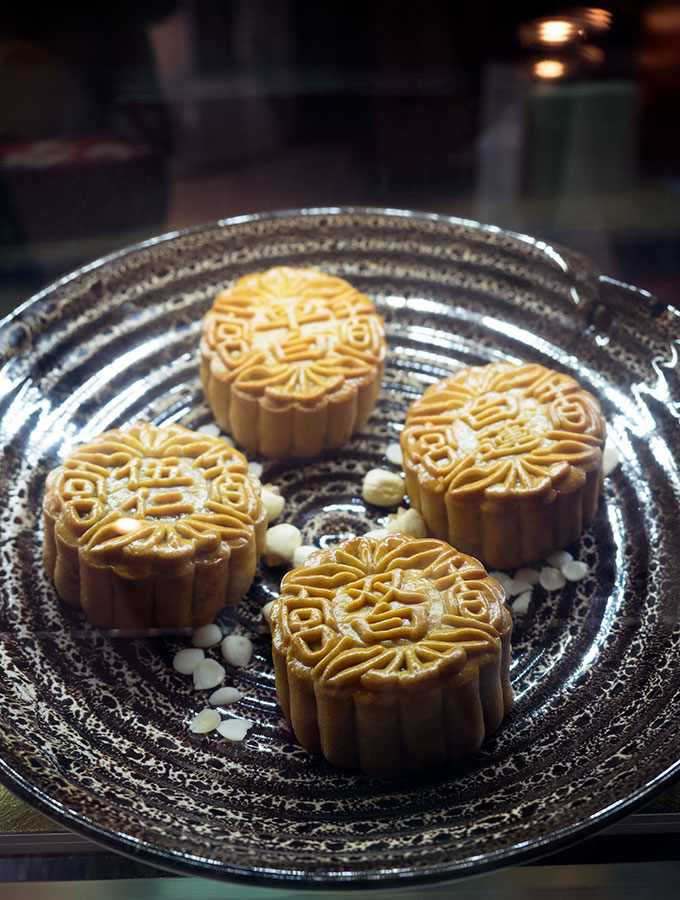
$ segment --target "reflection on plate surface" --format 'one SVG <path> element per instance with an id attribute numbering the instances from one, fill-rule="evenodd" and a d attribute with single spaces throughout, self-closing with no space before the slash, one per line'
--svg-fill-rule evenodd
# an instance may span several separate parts
<path id="1" fill-rule="evenodd" d="M 602 277 L 580 256 L 475 223 L 395 211 L 331 210 L 248 217 L 160 238 L 94 263 L 45 290 L 0 326 L 0 417 L 3 451 L 2 567 L 7 576 L 0 585 L 2 780 L 43 811 L 115 849 L 180 872 L 263 883 L 386 885 L 448 880 L 539 855 L 603 826 L 660 790 L 677 774 L 680 742 L 680 629 L 676 603 L 680 536 L 678 313 L 645 293 Z M 78 442 L 137 419 L 198 427 L 211 421 L 198 376 L 199 323 L 218 289 L 245 273 L 283 264 L 318 266 L 347 279 L 374 300 L 385 320 L 390 353 L 380 399 L 367 427 L 339 451 L 303 463 L 265 462 L 263 480 L 278 484 L 287 499 L 285 518 L 302 528 L 304 542 L 324 546 L 376 526 L 384 514 L 361 501 L 360 480 L 367 469 L 385 464 L 385 448 L 398 437 L 407 405 L 429 385 L 462 365 L 504 360 L 537 362 L 568 372 L 599 398 L 622 463 L 609 478 L 597 517 L 570 551 L 590 567 L 586 578 L 551 594 L 536 588 L 527 615 L 515 621 L 512 674 L 517 704 L 499 732 L 470 761 L 426 779 L 385 784 L 334 769 L 297 746 L 276 706 L 268 635 L 262 633 L 260 607 L 275 595 L 281 572 L 262 566 L 246 600 L 219 620 L 224 629 L 253 635 L 256 653 L 249 668 L 230 670 L 227 679 L 245 694 L 232 713 L 256 722 L 243 744 L 189 732 L 188 721 L 206 702 L 171 665 L 173 653 L 188 644 L 187 637 L 132 637 L 96 632 L 77 611 L 60 603 L 42 571 L 40 507 L 45 475 Z"/>

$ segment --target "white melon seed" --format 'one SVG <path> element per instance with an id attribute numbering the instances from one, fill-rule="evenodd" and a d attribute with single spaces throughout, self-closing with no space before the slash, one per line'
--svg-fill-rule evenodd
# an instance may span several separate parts
<path id="1" fill-rule="evenodd" d="M 403 455 L 400 444 L 397 442 L 391 442 L 386 448 L 385 455 L 388 461 L 395 466 L 400 467 L 403 465 Z"/>
<path id="2" fill-rule="evenodd" d="M 547 563 L 551 566 L 559 569 L 564 565 L 573 560 L 572 554 L 565 550 L 557 550 L 550 553 L 546 558 Z"/>
<path id="3" fill-rule="evenodd" d="M 262 608 L 262 615 L 268 627 L 271 627 L 271 613 L 274 601 L 272 600 L 265 604 Z"/>
<path id="4" fill-rule="evenodd" d="M 188 648 L 178 651 L 173 658 L 173 668 L 180 673 L 186 675 L 191 675 L 199 664 L 205 657 L 204 651 L 199 648 Z"/>
<path id="5" fill-rule="evenodd" d="M 539 583 L 545 590 L 550 591 L 561 589 L 565 585 L 566 581 L 565 577 L 560 570 L 552 567 L 543 567 L 540 572 L 540 576 Z"/>
<path id="6" fill-rule="evenodd" d="M 200 662 L 193 672 L 193 676 L 194 686 L 196 690 L 204 690 L 214 688 L 222 682 L 227 672 L 222 665 L 215 660 L 207 658 Z"/>
<path id="7" fill-rule="evenodd" d="M 427 536 L 427 529 L 423 518 L 420 512 L 413 508 L 401 510 L 395 515 L 390 517 L 384 528 L 391 533 L 400 533 L 417 538 L 423 538 Z"/>
<path id="8" fill-rule="evenodd" d="M 285 505 L 285 500 L 276 486 L 269 484 L 261 486 L 261 498 L 265 506 L 267 513 L 267 519 L 268 523 L 274 521 L 281 513 Z"/>
<path id="9" fill-rule="evenodd" d="M 250 720 L 233 718 L 224 720 L 217 726 L 217 731 L 226 739 L 234 742 L 243 740 L 253 724 Z"/>
<path id="10" fill-rule="evenodd" d="M 540 575 L 539 571 L 534 568 L 528 567 L 523 567 L 515 571 L 515 580 L 524 581 L 532 585 L 538 584 Z"/>
<path id="11" fill-rule="evenodd" d="M 252 656 L 253 648 L 251 641 L 246 635 L 232 634 L 224 638 L 221 644 L 221 653 L 226 662 L 234 666 L 245 666 L 249 663 Z"/>
<path id="12" fill-rule="evenodd" d="M 531 600 L 531 591 L 525 591 L 518 596 L 513 602 L 511 608 L 513 613 L 517 615 L 524 615 L 527 613 Z"/>
<path id="13" fill-rule="evenodd" d="M 302 535 L 300 531 L 295 525 L 288 523 L 282 523 L 268 528 L 265 539 L 265 560 L 268 566 L 277 566 L 286 565 L 292 561 L 295 550 L 302 545 Z"/>
<path id="14" fill-rule="evenodd" d="M 242 698 L 242 692 L 231 686 L 223 686 L 214 691 L 209 698 L 209 703 L 213 706 L 229 705 L 236 702 Z"/>
<path id="15" fill-rule="evenodd" d="M 296 568 L 304 565 L 309 555 L 317 549 L 314 545 L 301 545 L 295 549 L 292 559 L 292 565 Z"/>
<path id="16" fill-rule="evenodd" d="M 500 583 L 509 595 L 509 590 L 513 580 L 511 576 L 504 572 L 495 570 L 489 572 L 488 575 Z"/>
<path id="17" fill-rule="evenodd" d="M 583 579 L 587 573 L 588 569 L 587 564 L 581 561 L 573 560 L 562 566 L 561 571 L 565 578 L 569 581 L 577 581 Z"/>
<path id="18" fill-rule="evenodd" d="M 612 473 L 619 464 L 620 460 L 619 453 L 616 447 L 609 442 L 606 442 L 604 447 L 602 460 L 603 474 L 607 476 Z"/>
<path id="19" fill-rule="evenodd" d="M 375 468 L 370 470 L 365 474 L 362 485 L 362 497 L 367 503 L 385 507 L 398 505 L 403 500 L 405 489 L 405 483 L 402 475 L 383 469 Z"/>
<path id="20" fill-rule="evenodd" d="M 530 592 L 532 588 L 532 584 L 530 582 L 517 578 L 513 578 L 506 589 L 510 596 L 518 596 L 528 591 Z"/>
<path id="21" fill-rule="evenodd" d="M 220 724 L 221 720 L 219 712 L 213 709 L 204 709 L 194 716 L 189 725 L 190 730 L 195 733 L 203 734 L 217 729 Z"/>
<path id="22" fill-rule="evenodd" d="M 192 643 L 195 647 L 204 648 L 208 648 L 214 646 L 220 642 L 222 638 L 222 631 L 220 627 L 215 624 L 208 624 L 197 628 L 192 637 Z"/>

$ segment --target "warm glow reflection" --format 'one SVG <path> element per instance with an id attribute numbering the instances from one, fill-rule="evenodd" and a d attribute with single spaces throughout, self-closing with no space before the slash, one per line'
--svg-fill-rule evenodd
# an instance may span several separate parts
<path id="1" fill-rule="evenodd" d="M 129 534 L 137 531 L 142 528 L 144 523 L 140 520 L 129 517 L 122 517 L 112 522 L 112 528 L 120 534 Z"/>
<path id="2" fill-rule="evenodd" d="M 585 8 L 584 13 L 588 26 L 592 29 L 600 31 L 605 31 L 609 29 L 611 25 L 612 17 L 611 13 L 605 9 L 597 8 Z"/>
<path id="3" fill-rule="evenodd" d="M 573 35 L 575 29 L 573 23 L 567 20 L 559 20 L 546 20 L 540 23 L 539 30 L 539 40 L 543 43 L 555 45 L 565 43 L 570 40 Z"/>
<path id="4" fill-rule="evenodd" d="M 553 59 L 537 61 L 534 66 L 534 72 L 537 77 L 548 79 L 553 79 L 561 77 L 564 73 L 565 69 L 564 63 Z"/>
<path id="5" fill-rule="evenodd" d="M 671 34 L 680 32 L 680 6 L 676 5 L 669 5 L 653 8 L 645 12 L 643 18 L 645 25 L 649 31 L 659 34 Z"/>
<path id="6" fill-rule="evenodd" d="M 580 51 L 582 58 L 592 65 L 599 65 L 603 63 L 605 55 L 601 49 L 593 45 L 584 45 Z"/>

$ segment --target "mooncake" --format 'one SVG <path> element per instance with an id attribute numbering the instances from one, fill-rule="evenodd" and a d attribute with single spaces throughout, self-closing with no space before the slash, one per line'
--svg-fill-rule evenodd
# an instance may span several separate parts
<path id="1" fill-rule="evenodd" d="M 246 457 L 217 438 L 173 424 L 163 428 L 142 422 L 125 429 L 109 431 L 76 448 L 66 461 L 48 474 L 43 505 L 44 531 L 43 558 L 46 571 L 53 576 L 57 592 L 67 603 L 81 607 L 88 618 L 98 627 L 119 629 L 188 628 L 210 623 L 225 606 L 236 603 L 249 588 L 266 535 L 266 509 L 260 497 L 260 481 L 249 472 Z"/>
<path id="2" fill-rule="evenodd" d="M 566 547 L 578 539 L 585 525 L 594 517 L 603 485 L 602 456 L 606 430 L 598 400 L 571 377 L 537 364 L 492 363 L 485 366 L 465 367 L 431 387 L 409 407 L 400 439 L 407 491 L 411 505 L 422 513 L 429 533 L 474 556 L 493 569 L 508 569 L 541 559 L 554 550 Z"/>
<path id="3" fill-rule="evenodd" d="M 381 778 L 426 772 L 475 752 L 486 737 L 496 731 L 514 702 L 509 677 L 512 618 L 504 602 L 505 591 L 476 560 L 435 539 L 394 534 L 386 537 L 358 537 L 310 555 L 304 565 L 285 574 L 271 612 L 271 621 L 276 690 L 284 715 L 302 746 L 312 752 L 321 752 L 330 763 Z"/>
<path id="4" fill-rule="evenodd" d="M 204 319 L 200 345 L 202 381 L 205 395 L 217 423 L 247 451 L 258 452 L 267 457 L 310 457 L 340 446 L 365 425 L 376 402 L 385 363 L 386 348 L 383 322 L 369 299 L 344 280 L 310 268 L 275 267 L 265 272 L 245 276 L 217 296 L 211 309 Z"/>

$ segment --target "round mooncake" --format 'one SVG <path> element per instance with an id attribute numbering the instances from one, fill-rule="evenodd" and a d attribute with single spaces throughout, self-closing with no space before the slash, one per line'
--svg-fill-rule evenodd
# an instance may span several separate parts
<path id="1" fill-rule="evenodd" d="M 140 423 L 124 430 L 112 430 L 77 448 L 67 460 L 48 475 L 43 505 L 44 523 L 44 566 L 54 580 L 58 594 L 67 602 L 80 607 L 97 627 L 122 629 L 185 628 L 209 624 L 225 605 L 235 604 L 248 589 L 264 544 L 267 522 L 258 479 L 249 472 L 246 458 L 220 439 L 176 425 L 161 427 Z"/>
<path id="2" fill-rule="evenodd" d="M 401 437 L 407 491 L 411 504 L 421 512 L 431 534 L 482 560 L 490 568 L 509 569 L 541 559 L 554 550 L 565 547 L 577 540 L 584 526 L 594 517 L 603 484 L 602 453 L 606 432 L 598 401 L 571 377 L 536 364 L 495 363 L 464 368 L 431 387 L 409 407 Z"/>
<path id="3" fill-rule="evenodd" d="M 247 275 L 218 295 L 204 320 L 201 344 L 201 376 L 205 394 L 217 423 L 248 451 L 257 451 L 267 457 L 309 457 L 340 446 L 365 424 L 375 404 L 384 368 L 386 349 L 383 323 L 370 300 L 342 279 L 308 268 L 277 267 L 263 273 Z"/>
<path id="4" fill-rule="evenodd" d="M 435 539 L 418 539 L 396 533 L 383 538 L 357 537 L 309 556 L 304 566 L 286 573 L 271 614 L 276 690 L 285 716 L 302 746 L 341 767 L 358 768 L 373 776 L 387 778 L 409 773 L 423 773 L 478 750 L 484 738 L 496 730 L 513 703 L 509 672 L 512 619 L 504 601 L 505 592 L 478 561 Z"/>

